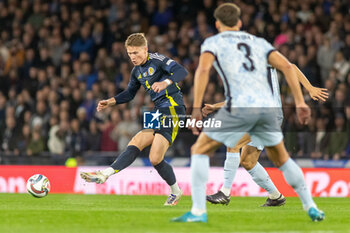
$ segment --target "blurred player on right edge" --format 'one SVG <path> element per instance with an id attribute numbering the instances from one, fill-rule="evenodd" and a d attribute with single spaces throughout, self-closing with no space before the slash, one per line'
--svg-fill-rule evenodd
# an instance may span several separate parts
<path id="1" fill-rule="evenodd" d="M 240 18 L 240 10 L 235 4 L 225 3 L 216 8 L 214 15 L 216 19 L 216 28 L 220 31 L 217 35 L 207 38 L 201 46 L 201 53 L 194 80 L 194 97 L 192 119 L 198 120 L 202 119 L 201 107 L 205 90 L 209 80 L 209 73 L 213 64 L 224 84 L 226 101 L 225 107 L 220 109 L 214 118 L 222 123 L 220 128 L 205 128 L 191 149 L 191 174 L 192 210 L 170 221 L 177 222 L 207 222 L 206 197 L 206 186 L 209 170 L 209 155 L 224 143 L 228 147 L 234 147 L 244 134 L 248 133 L 255 144 L 264 146 L 269 157 L 282 172 L 288 184 L 292 186 L 298 195 L 306 212 L 313 221 L 322 221 L 325 217 L 324 212 L 318 209 L 305 182 L 303 174 L 300 168 L 290 157 L 284 146 L 283 137 L 277 118 L 277 111 L 278 107 L 273 97 L 267 78 L 267 68 L 268 64 L 282 71 L 287 81 L 293 95 L 296 107 L 297 118 L 301 124 L 308 124 L 311 117 L 311 110 L 306 104 L 294 69 L 291 63 L 270 44 L 265 39 L 257 37 L 245 32 L 239 31 L 242 25 Z M 192 130 L 194 134 L 199 134 L 199 129 L 193 126 Z"/>

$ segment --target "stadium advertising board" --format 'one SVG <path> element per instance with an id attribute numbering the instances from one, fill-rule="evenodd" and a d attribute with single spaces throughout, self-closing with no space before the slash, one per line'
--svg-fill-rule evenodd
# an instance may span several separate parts
<path id="1" fill-rule="evenodd" d="M 63 166 L 0 166 L 0 192 L 11 193 L 26 193 L 26 182 L 29 177 L 37 173 L 43 174 L 49 178 L 51 185 L 51 193 L 68 193 L 101 194 L 136 195 L 166 195 L 170 192 L 167 184 L 161 179 L 156 171 L 151 167 L 133 167 L 123 170 L 118 174 L 113 176 L 104 184 L 87 183 L 79 177 L 79 173 L 82 171 L 101 170 L 105 167 L 89 167 L 67 168 Z M 303 170 L 307 184 L 314 196 L 329 197 L 350 197 L 350 169 L 305 168 Z M 266 192 L 254 183 L 250 176 L 245 170 L 240 168 L 237 172 L 231 192 L 232 196 L 267 196 Z M 267 170 L 280 192 L 287 196 L 297 196 L 292 188 L 286 184 L 281 172 L 275 168 L 267 168 Z M 223 168 L 211 168 L 207 188 L 207 194 L 215 193 L 221 187 L 223 179 Z M 174 169 L 179 185 L 183 190 L 185 195 L 190 195 L 190 183 L 191 177 L 190 168 L 186 167 L 182 168 L 176 167 Z"/>

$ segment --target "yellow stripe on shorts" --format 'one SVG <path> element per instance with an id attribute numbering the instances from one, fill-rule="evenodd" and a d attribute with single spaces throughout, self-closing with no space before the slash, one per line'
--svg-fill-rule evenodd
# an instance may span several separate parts
<path id="1" fill-rule="evenodd" d="M 178 133 L 179 127 L 179 118 L 176 112 L 175 107 L 175 106 L 179 106 L 178 105 L 170 95 L 169 97 L 167 90 L 166 91 L 166 98 L 168 98 L 170 102 L 171 106 L 169 108 L 170 112 L 172 116 L 172 120 L 175 126 L 174 128 L 173 126 L 172 137 L 172 141 L 173 143 Z"/>

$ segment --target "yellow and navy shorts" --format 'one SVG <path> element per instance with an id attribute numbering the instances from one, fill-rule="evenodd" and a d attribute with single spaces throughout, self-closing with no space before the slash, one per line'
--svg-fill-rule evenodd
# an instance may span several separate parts
<path id="1" fill-rule="evenodd" d="M 160 129 L 154 129 L 154 134 L 158 133 L 165 137 L 169 142 L 170 145 L 174 142 L 181 127 L 184 127 L 184 125 L 180 124 L 181 120 L 184 124 L 186 121 L 186 110 L 185 106 L 181 105 L 183 106 L 173 106 L 157 108 L 152 111 L 157 111 L 158 109 L 161 114 L 162 112 L 161 118 L 160 116 L 161 124 Z"/>

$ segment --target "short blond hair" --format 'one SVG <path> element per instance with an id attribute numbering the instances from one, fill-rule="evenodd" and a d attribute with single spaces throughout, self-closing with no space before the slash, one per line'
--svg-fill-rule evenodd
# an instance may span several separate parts
<path id="1" fill-rule="evenodd" d="M 147 46 L 147 40 L 144 34 L 145 33 L 134 33 L 130 35 L 129 35 L 125 42 L 125 47 L 131 46 L 134 47 L 138 47 Z"/>

